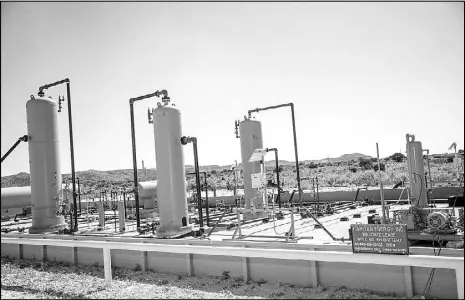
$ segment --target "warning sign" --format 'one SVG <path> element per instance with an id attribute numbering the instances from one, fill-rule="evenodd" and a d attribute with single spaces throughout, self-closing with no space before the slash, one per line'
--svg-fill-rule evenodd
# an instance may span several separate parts
<path id="1" fill-rule="evenodd" d="M 352 242 L 353 253 L 368 253 L 391 254 L 399 254 L 408 255 L 409 253 L 406 225 L 388 224 L 351 224 Z"/>

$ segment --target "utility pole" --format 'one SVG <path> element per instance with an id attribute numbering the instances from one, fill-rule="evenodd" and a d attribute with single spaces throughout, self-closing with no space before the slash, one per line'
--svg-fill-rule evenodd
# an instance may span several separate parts
<path id="1" fill-rule="evenodd" d="M 142 162 L 142 167 L 145 173 L 145 180 L 148 181 L 147 173 L 147 169 L 145 167 L 143 159 Z"/>
<path id="2" fill-rule="evenodd" d="M 376 143 L 377 153 L 378 170 L 379 174 L 379 182 L 381 198 L 382 210 L 382 214 L 383 218 L 382 219 L 382 223 L 385 224 L 387 223 L 386 217 L 386 213 L 383 188 L 381 173 L 381 168 L 379 156 L 379 152 L 378 143 Z"/>

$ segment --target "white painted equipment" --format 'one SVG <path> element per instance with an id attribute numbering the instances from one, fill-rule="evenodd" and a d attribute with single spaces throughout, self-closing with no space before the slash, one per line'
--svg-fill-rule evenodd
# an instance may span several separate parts
<path id="1" fill-rule="evenodd" d="M 156 207 L 157 189 L 157 181 L 145 181 L 143 182 L 139 182 L 138 184 L 138 188 L 139 198 L 142 203 L 143 201 L 144 210 L 148 209 L 152 209 Z"/>
<path id="2" fill-rule="evenodd" d="M 31 206 L 31 190 L 30 186 L 26 186 L 22 187 L 1 188 L 1 209 L 25 208 Z"/>
<path id="3" fill-rule="evenodd" d="M 53 100 L 46 98 L 32 98 L 26 103 L 27 117 L 27 124 L 29 140 L 28 142 L 29 152 L 31 193 L 32 215 L 32 226 L 29 230 L 29 233 L 38 233 L 50 231 L 56 231 L 65 227 L 64 217 L 56 215 L 59 194 L 62 180 L 60 164 L 58 128 L 57 117 L 58 104 Z"/>
<path id="4" fill-rule="evenodd" d="M 194 226 L 189 225 L 186 186 L 185 168 L 183 150 L 181 143 L 182 132 L 181 113 L 179 109 L 165 100 L 163 104 L 159 103 L 157 108 L 152 111 L 153 117 L 155 143 L 157 178 L 157 198 L 160 220 L 160 226 L 157 230 L 157 237 L 166 237 L 191 232 Z"/>
<path id="5" fill-rule="evenodd" d="M 427 199 L 427 194 L 425 178 L 425 174 L 423 156 L 423 151 L 421 142 L 415 140 L 415 136 L 413 135 L 407 134 L 406 137 L 407 142 L 406 146 L 407 152 L 407 165 L 409 177 L 410 193 L 410 197 L 412 200 L 412 205 L 416 206 L 419 208 L 424 208 L 428 206 Z"/>
<path id="6" fill-rule="evenodd" d="M 243 173 L 244 187 L 245 209 L 248 210 L 251 208 L 251 200 L 259 196 L 257 187 L 253 189 L 251 175 L 253 174 L 262 173 L 260 161 L 249 161 L 255 149 L 263 149 L 262 128 L 260 121 L 247 118 L 239 123 L 240 138 Z M 263 209 L 263 205 L 261 200 L 255 202 L 255 209 Z"/>

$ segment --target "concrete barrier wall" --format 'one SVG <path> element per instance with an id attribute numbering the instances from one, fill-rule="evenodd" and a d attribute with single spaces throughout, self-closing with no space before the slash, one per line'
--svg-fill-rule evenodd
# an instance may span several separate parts
<path id="1" fill-rule="evenodd" d="M 52 261 L 57 260 L 55 261 L 66 262 L 72 264 L 73 264 L 74 260 L 74 248 L 68 247 L 51 246 L 47 246 L 47 260 Z"/>
<path id="2" fill-rule="evenodd" d="M 458 297 L 456 285 L 455 280 L 455 271 L 448 269 L 435 269 L 434 274 L 433 282 L 431 288 L 431 296 L 444 299 L 457 299 Z M 424 289 L 429 277 L 431 272 L 431 268 L 412 267 L 412 273 L 413 289 L 415 294 L 423 294 Z"/>
<path id="3" fill-rule="evenodd" d="M 250 278 L 253 281 L 259 281 L 261 280 L 281 282 L 289 284 L 294 284 L 303 287 L 312 287 L 311 279 L 311 264 L 307 261 L 280 260 L 261 258 L 248 258 L 248 263 Z"/>
<path id="4" fill-rule="evenodd" d="M 406 273 L 405 267 L 368 264 L 361 264 L 288 260 L 257 258 L 245 258 L 214 255 L 199 255 L 166 253 L 150 251 L 111 250 L 112 266 L 131 269 L 139 265 L 144 268 L 159 272 L 165 272 L 182 275 L 215 276 L 221 276 L 224 271 L 229 271 L 230 277 L 244 278 L 256 281 L 264 280 L 282 282 L 304 287 L 314 287 L 318 285 L 331 286 L 345 286 L 353 288 L 364 288 L 376 291 L 401 294 L 405 294 L 410 280 L 410 289 L 416 294 L 422 294 L 432 268 L 420 268 L 414 267 L 410 268 L 411 275 Z M 47 260 L 53 260 L 90 265 L 96 263 L 103 266 L 103 253 L 101 249 L 85 248 L 70 248 L 55 246 L 46 246 L 2 244 L 1 251 L 2 257 L 7 255 L 12 258 L 19 259 L 21 247 L 23 258 L 41 260 L 44 252 Z M 450 299 L 458 297 L 454 270 L 444 269 L 436 269 L 431 291 L 431 296 L 441 298 Z M 348 245 L 312 245 L 267 243 L 247 243 L 247 247 L 255 248 L 308 249 L 312 249 L 340 251 L 351 251 Z M 441 256 L 463 256 L 463 250 L 443 249 Z M 410 253 L 425 255 L 432 255 L 433 249 L 414 247 Z M 175 244 L 201 244 L 221 245 L 221 242 L 212 243 L 185 241 L 175 241 Z M 245 242 L 223 242 L 222 245 L 244 247 Z M 170 243 L 174 241 L 152 241 L 152 243 Z"/>
<path id="5" fill-rule="evenodd" d="M 188 272 L 187 267 L 187 260 L 186 255 L 179 254 L 173 253 L 164 253 L 151 251 L 147 253 L 147 268 L 152 270 L 156 272 L 164 272 L 182 275 L 184 275 Z"/>
<path id="6" fill-rule="evenodd" d="M 356 266 L 354 264 L 346 263 L 318 262 L 318 273 L 320 283 L 325 286 L 343 286 L 362 289 L 367 288 L 374 290 L 388 293 L 389 292 L 400 294 L 405 294 L 405 283 L 403 269 L 402 267 L 368 264 L 363 264 Z"/>
<path id="7" fill-rule="evenodd" d="M 234 277 L 241 278 L 243 273 L 242 272 L 242 259 L 238 257 L 219 256 L 197 255 L 192 255 L 193 274 L 200 276 L 222 276 L 223 271 L 230 271 L 229 276 Z"/>

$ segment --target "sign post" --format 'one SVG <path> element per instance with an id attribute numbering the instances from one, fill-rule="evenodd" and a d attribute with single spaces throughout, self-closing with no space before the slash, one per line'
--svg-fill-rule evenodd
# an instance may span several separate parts
<path id="1" fill-rule="evenodd" d="M 409 251 L 407 235 L 407 225 L 403 224 L 352 224 L 351 226 L 352 248 L 354 253 L 371 253 L 386 254 L 409 255 Z"/>

